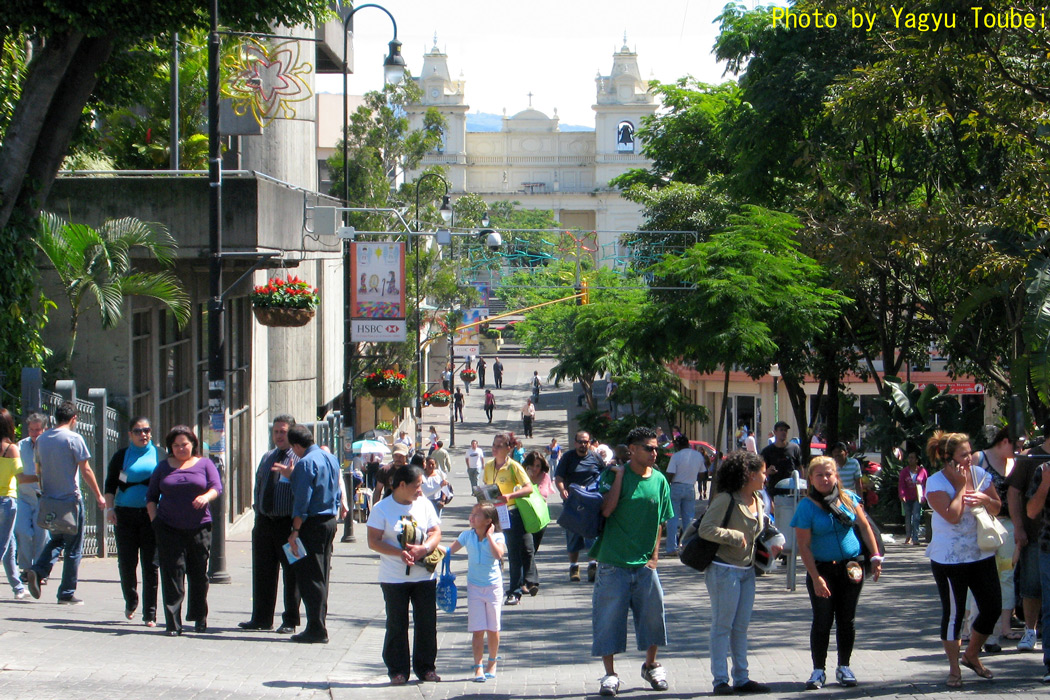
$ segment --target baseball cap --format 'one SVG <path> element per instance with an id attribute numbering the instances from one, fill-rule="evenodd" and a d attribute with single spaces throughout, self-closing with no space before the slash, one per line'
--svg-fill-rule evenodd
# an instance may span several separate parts
<path id="1" fill-rule="evenodd" d="M 407 446 L 401 443 L 394 445 L 392 452 L 394 454 L 399 454 L 408 455 L 409 450 Z"/>

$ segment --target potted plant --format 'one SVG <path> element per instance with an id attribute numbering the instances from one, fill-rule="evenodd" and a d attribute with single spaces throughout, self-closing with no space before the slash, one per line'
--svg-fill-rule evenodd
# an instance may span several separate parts
<path id="1" fill-rule="evenodd" d="M 423 399 L 424 405 L 428 405 L 438 407 L 447 407 L 451 401 L 451 394 L 448 390 L 438 389 L 432 391 L 428 391 L 423 394 Z"/>
<path id="2" fill-rule="evenodd" d="M 374 397 L 380 397 L 387 398 L 399 396 L 407 384 L 407 379 L 405 375 L 394 369 L 384 369 L 370 374 L 365 379 L 365 390 Z"/>
<path id="3" fill-rule="evenodd" d="M 288 276 L 285 280 L 278 277 L 271 278 L 265 286 L 256 286 L 250 296 L 254 315 L 261 324 L 270 327 L 297 327 L 305 325 L 314 317 L 319 301 L 318 290 L 296 276 Z"/>
<path id="4" fill-rule="evenodd" d="M 477 377 L 477 374 L 475 370 L 468 368 L 462 370 L 459 374 L 460 377 L 463 382 L 468 383 L 475 381 Z"/>

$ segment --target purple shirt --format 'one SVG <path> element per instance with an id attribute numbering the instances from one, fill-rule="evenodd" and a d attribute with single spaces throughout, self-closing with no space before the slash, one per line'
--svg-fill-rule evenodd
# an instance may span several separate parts
<path id="1" fill-rule="evenodd" d="M 146 500 L 158 504 L 157 517 L 165 524 L 175 529 L 193 530 L 211 522 L 210 507 L 198 509 L 193 507 L 193 500 L 210 489 L 214 489 L 221 494 L 222 488 L 217 468 L 209 458 L 201 458 L 191 467 L 180 469 L 173 468 L 168 460 L 162 461 L 153 472 L 149 484 Z"/>

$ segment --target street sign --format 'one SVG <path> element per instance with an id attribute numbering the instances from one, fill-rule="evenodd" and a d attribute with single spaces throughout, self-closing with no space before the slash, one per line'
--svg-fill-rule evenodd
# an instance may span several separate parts
<path id="1" fill-rule="evenodd" d="M 387 319 L 352 319 L 351 342 L 405 342 L 407 337 L 407 324 L 405 320 Z"/>

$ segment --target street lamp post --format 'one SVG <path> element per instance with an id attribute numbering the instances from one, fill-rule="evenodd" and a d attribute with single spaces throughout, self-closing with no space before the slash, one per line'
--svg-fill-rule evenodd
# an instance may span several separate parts
<path id="1" fill-rule="evenodd" d="M 385 8 L 376 4 L 365 4 L 350 10 L 344 20 L 343 40 L 343 135 L 342 149 L 343 165 L 343 196 L 344 206 L 349 206 L 348 125 L 348 40 L 352 25 L 353 16 L 362 9 L 374 7 L 386 13 L 393 25 L 394 35 L 389 44 L 389 53 L 384 62 L 385 83 L 396 84 L 403 80 L 406 63 L 401 55 L 401 43 L 397 38 L 397 24 L 392 14 Z M 343 241 L 344 324 L 344 383 L 342 400 L 344 460 L 352 448 L 356 425 L 356 410 L 352 388 L 354 373 L 356 347 L 352 340 L 352 318 L 350 306 L 350 296 L 353 283 L 351 265 L 351 244 L 349 240 Z M 348 515 L 349 524 L 341 541 L 354 542 L 352 513 Z M 354 505 L 355 493 L 350 492 L 350 507 Z M 351 478 L 351 490 L 354 483 Z"/>
<path id="2" fill-rule="evenodd" d="M 453 212 L 449 202 L 449 186 L 447 181 L 437 173 L 429 172 L 422 175 L 416 182 L 416 198 L 415 207 L 416 235 L 414 243 L 415 265 L 416 335 L 416 397 L 415 408 L 416 430 L 416 446 L 418 450 L 422 450 L 422 326 L 421 299 L 420 239 L 419 237 L 421 225 L 419 213 L 420 205 L 420 187 L 423 181 L 429 178 L 438 178 L 444 188 L 444 192 L 442 196 L 442 204 L 439 210 L 443 221 L 446 225 L 451 223 Z"/>
<path id="3" fill-rule="evenodd" d="M 774 364 L 770 368 L 769 374 L 773 377 L 773 392 L 774 414 L 774 423 L 779 422 L 779 380 L 782 375 L 778 364 Z"/>

